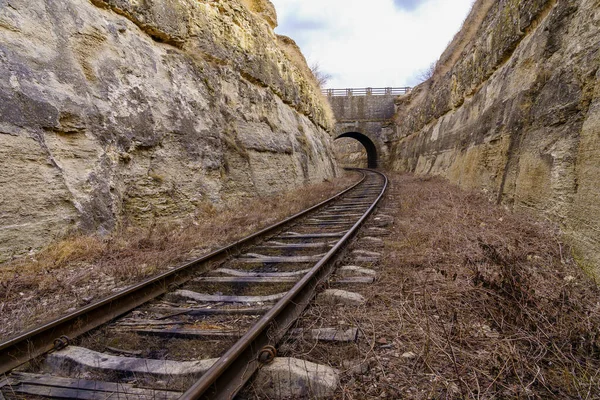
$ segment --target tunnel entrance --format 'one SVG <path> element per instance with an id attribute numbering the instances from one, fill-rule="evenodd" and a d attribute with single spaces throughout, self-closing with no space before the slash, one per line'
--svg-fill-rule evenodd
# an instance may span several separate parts
<path id="1" fill-rule="evenodd" d="M 378 164 L 378 159 L 377 150 L 375 145 L 371 139 L 365 135 L 358 132 L 349 132 L 339 135 L 335 140 L 346 138 L 351 138 L 357 140 L 364 148 L 366 152 L 367 160 L 367 164 L 368 168 L 377 168 Z"/>

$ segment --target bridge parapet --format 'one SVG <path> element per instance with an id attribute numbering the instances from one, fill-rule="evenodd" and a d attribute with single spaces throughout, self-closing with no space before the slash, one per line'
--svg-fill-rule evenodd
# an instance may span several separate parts
<path id="1" fill-rule="evenodd" d="M 340 96 L 397 96 L 406 94 L 410 92 L 412 88 L 410 87 L 396 87 L 374 88 L 369 87 L 367 88 L 357 88 L 335 89 L 323 89 L 323 94 L 329 97 Z"/>

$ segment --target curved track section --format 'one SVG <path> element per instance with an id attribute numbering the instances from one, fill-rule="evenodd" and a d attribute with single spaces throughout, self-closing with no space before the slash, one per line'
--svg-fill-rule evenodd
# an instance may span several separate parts
<path id="1" fill-rule="evenodd" d="M 361 182 L 331 199 L 214 253 L 130 288 L 118 294 L 0 344 L 0 391 L 0 400 L 3 394 L 9 399 L 34 398 L 98 399 L 113 398 L 142 399 L 229 399 L 234 397 L 261 365 L 276 356 L 276 346 L 313 298 L 319 287 L 334 270 L 335 261 L 348 241 L 352 238 L 383 196 L 387 186 L 387 177 L 375 171 L 361 170 L 364 176 Z"/>

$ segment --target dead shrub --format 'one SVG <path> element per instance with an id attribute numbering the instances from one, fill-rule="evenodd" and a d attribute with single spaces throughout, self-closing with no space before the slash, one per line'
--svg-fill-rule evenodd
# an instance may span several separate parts
<path id="1" fill-rule="evenodd" d="M 356 399 L 377 397 L 422 399 L 439 398 L 473 398 L 482 399 L 533 398 L 537 399 L 600 398 L 600 292 L 594 281 L 583 273 L 570 256 L 570 250 L 556 225 L 491 204 L 482 194 L 462 190 L 438 178 L 421 179 L 410 175 L 397 175 L 392 177 L 392 188 L 386 200 L 389 208 L 384 212 L 395 217 L 392 235 L 387 239 L 380 281 L 366 292 L 369 302 L 367 307 L 345 316 L 355 320 L 365 332 L 366 343 L 360 345 L 362 358 L 371 358 L 374 366 L 364 375 L 346 377 L 339 398 Z M 378 345 L 377 338 L 384 338 L 391 347 Z"/>

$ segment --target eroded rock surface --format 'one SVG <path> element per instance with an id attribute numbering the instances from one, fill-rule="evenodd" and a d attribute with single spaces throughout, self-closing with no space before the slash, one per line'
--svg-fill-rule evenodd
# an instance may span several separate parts
<path id="1" fill-rule="evenodd" d="M 292 40 L 274 35 L 276 13 L 268 0 L 238 1 L 158 0 L 150 2 L 127 0 L 0 0 L 0 261 L 46 244 L 58 235 L 75 228 L 104 232 L 112 230 L 125 217 L 143 223 L 165 216 L 172 220 L 193 215 L 199 205 L 271 193 L 307 182 L 316 182 L 337 174 L 331 160 L 331 146 L 327 131 L 332 127 L 331 115 L 300 54 L 291 55 Z"/>
<path id="2" fill-rule="evenodd" d="M 346 167 L 366 168 L 368 164 L 367 154 L 363 145 L 355 139 L 349 138 L 343 138 L 335 140 L 334 144 L 334 155 L 339 165 Z"/>
<path id="3" fill-rule="evenodd" d="M 550 218 L 561 223 L 575 245 L 578 257 L 583 266 L 600 273 L 600 76 L 600 0 L 519 0 L 495 1 L 479 0 L 462 30 L 441 59 L 433 78 L 416 88 L 410 95 L 398 100 L 398 131 L 389 164 L 395 169 L 444 176 L 464 187 L 484 189 L 497 201 Z"/>

